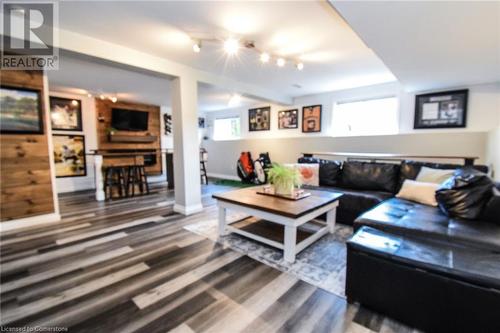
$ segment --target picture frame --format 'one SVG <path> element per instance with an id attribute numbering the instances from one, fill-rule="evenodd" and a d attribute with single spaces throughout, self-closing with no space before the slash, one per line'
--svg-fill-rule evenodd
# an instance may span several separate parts
<path id="1" fill-rule="evenodd" d="M 270 106 L 265 107 L 249 109 L 249 132 L 260 131 L 266 131 L 270 130 L 271 110 Z"/>
<path id="2" fill-rule="evenodd" d="M 322 124 L 321 125 L 322 111 L 322 105 L 313 105 L 309 106 L 304 106 L 302 109 L 302 133 L 314 133 L 321 132 Z"/>
<path id="3" fill-rule="evenodd" d="M 283 110 L 278 112 L 278 129 L 297 129 L 298 127 L 298 120 L 299 110 L 297 109 L 291 109 L 289 110 Z"/>
<path id="4" fill-rule="evenodd" d="M 2 111 L 0 114 L 0 134 L 44 134 L 43 108 L 43 103 L 42 92 L 38 89 L 23 88 L 12 86 L 0 85 L 0 108 Z"/>
<path id="5" fill-rule="evenodd" d="M 81 177 L 87 176 L 85 146 L 85 139 L 84 135 L 58 134 L 53 134 L 52 137 L 53 141 L 54 159 L 56 175 L 56 178 Z"/>
<path id="6" fill-rule="evenodd" d="M 198 128 L 202 129 L 205 128 L 205 118 L 203 117 L 198 117 Z"/>
<path id="7" fill-rule="evenodd" d="M 416 95 L 415 104 L 414 129 L 427 129 L 450 128 L 465 128 L 467 117 L 468 89 L 437 92 Z"/>
<path id="8" fill-rule="evenodd" d="M 51 96 L 50 96 L 49 100 L 50 108 L 51 122 L 52 130 L 63 131 L 82 131 L 82 115 L 81 100 Z"/>

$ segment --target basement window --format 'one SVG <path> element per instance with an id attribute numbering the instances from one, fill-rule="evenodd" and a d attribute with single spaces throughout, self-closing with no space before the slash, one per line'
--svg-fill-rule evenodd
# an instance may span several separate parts
<path id="1" fill-rule="evenodd" d="M 217 141 L 228 140 L 236 140 L 240 138 L 240 117 L 231 117 L 229 118 L 219 118 L 214 120 L 213 133 L 213 139 Z"/>
<path id="2" fill-rule="evenodd" d="M 398 122 L 398 98 L 394 97 L 387 97 L 357 101 L 347 102 L 340 102 L 334 105 L 332 120 L 332 130 L 333 136 L 360 136 L 397 134 L 399 129 Z"/>

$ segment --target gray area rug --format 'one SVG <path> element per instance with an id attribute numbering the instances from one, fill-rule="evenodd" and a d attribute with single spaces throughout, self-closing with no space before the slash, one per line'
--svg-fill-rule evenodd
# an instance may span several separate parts
<path id="1" fill-rule="evenodd" d="M 238 252 L 246 255 L 260 262 L 284 272 L 289 273 L 304 281 L 345 298 L 345 283 L 346 251 L 345 242 L 353 232 L 351 227 L 337 224 L 334 233 L 326 235 L 298 254 L 294 263 L 290 264 L 284 261 L 282 251 L 249 239 L 236 234 L 231 234 L 224 237 L 224 245 Z M 210 239 L 216 242 L 217 236 L 217 219 L 213 219 L 195 223 L 184 227 L 187 230 Z M 228 215 L 228 220 L 233 221 L 245 217 L 244 215 L 232 213 Z"/>

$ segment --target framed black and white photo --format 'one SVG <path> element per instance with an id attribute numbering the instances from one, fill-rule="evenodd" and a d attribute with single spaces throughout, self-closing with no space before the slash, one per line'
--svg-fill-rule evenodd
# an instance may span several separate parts
<path id="1" fill-rule="evenodd" d="M 304 106 L 302 112 L 302 132 L 307 133 L 321 132 L 321 123 L 322 105 L 314 105 L 310 106 Z"/>
<path id="2" fill-rule="evenodd" d="M 82 116 L 81 101 L 76 99 L 72 99 L 50 96 L 50 105 L 51 125 L 53 130 L 66 131 L 82 131 Z"/>
<path id="3" fill-rule="evenodd" d="M 52 136 L 56 178 L 86 176 L 85 144 L 84 135 L 69 135 L 55 134 Z"/>
<path id="4" fill-rule="evenodd" d="M 270 130 L 270 115 L 271 107 L 264 107 L 262 108 L 249 109 L 249 131 L 265 131 Z"/>
<path id="5" fill-rule="evenodd" d="M 449 91 L 416 95 L 415 110 L 414 129 L 450 128 L 462 128 L 466 127 L 466 121 L 468 94 L 468 90 L 458 90 L 454 91 Z"/>
<path id="6" fill-rule="evenodd" d="M 294 129 L 298 128 L 298 109 L 294 109 L 292 110 L 287 110 L 279 111 L 278 114 L 278 128 L 281 129 Z"/>
<path id="7" fill-rule="evenodd" d="M 43 121 L 43 113 L 41 91 L 32 89 L 12 87 L 5 86 L 1 86 L 0 99 L 0 132 L 3 134 L 44 134 Z"/>
<path id="8" fill-rule="evenodd" d="M 198 128 L 205 128 L 205 118 L 203 117 L 198 117 Z"/>

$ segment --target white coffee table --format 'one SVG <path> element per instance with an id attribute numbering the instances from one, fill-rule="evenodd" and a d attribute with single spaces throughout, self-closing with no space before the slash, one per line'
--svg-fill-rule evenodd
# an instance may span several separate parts
<path id="1" fill-rule="evenodd" d="M 312 190 L 306 190 L 312 195 L 297 201 L 257 194 L 261 186 L 257 186 L 212 195 L 217 200 L 219 228 L 218 229 L 219 237 L 227 235 L 230 231 L 254 240 L 264 243 L 284 251 L 284 260 L 290 263 L 294 263 L 296 254 L 329 232 L 334 233 L 336 210 L 342 193 Z M 251 232 L 242 228 L 234 227 L 228 223 L 226 218 L 227 210 L 242 212 L 254 217 L 283 226 L 284 232 L 283 241 L 272 240 L 264 235 Z M 297 242 L 297 228 L 313 220 L 322 227 L 299 242 Z M 326 212 L 326 223 L 315 219 Z"/>

